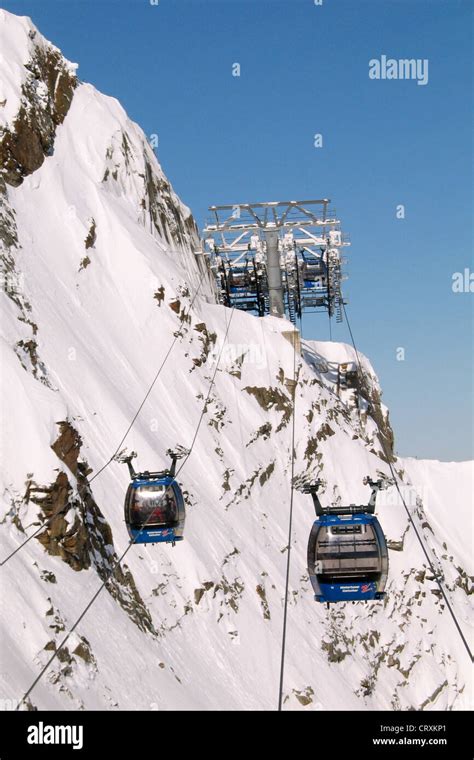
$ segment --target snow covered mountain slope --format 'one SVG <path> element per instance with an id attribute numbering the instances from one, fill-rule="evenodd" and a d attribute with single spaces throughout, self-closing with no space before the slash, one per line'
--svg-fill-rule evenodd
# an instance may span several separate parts
<path id="1" fill-rule="evenodd" d="M 216 377 L 192 453 L 179 478 L 185 492 L 188 511 L 184 541 L 175 548 L 134 546 L 31 695 L 27 706 L 42 709 L 274 709 L 277 704 L 290 491 L 293 347 L 282 333 L 292 328 L 286 321 L 232 312 L 213 302 L 213 286 L 197 250 L 199 246 L 193 217 L 172 190 L 140 128 L 129 120 L 118 102 L 75 80 L 74 70 L 26 20 L 0 10 L 1 73 L 0 124 L 0 250 L 4 286 L 1 296 L 1 387 L 2 395 L 0 561 L 14 551 L 48 517 L 51 523 L 0 567 L 1 616 L 0 689 L 6 708 L 20 699 L 129 543 L 123 520 L 123 499 L 128 480 L 125 466 L 112 461 L 89 485 L 89 480 L 109 461 L 138 410 L 179 328 L 183 330 L 123 445 L 139 452 L 138 467 L 158 469 L 166 465 L 165 449 L 192 442 L 219 355 Z M 306 544 L 314 513 L 309 497 L 295 492 L 284 709 L 459 709 L 469 707 L 471 695 L 470 665 L 394 487 L 380 497 L 378 512 L 391 548 L 388 594 L 384 603 L 337 605 L 329 611 L 314 602 L 306 568 Z M 369 494 L 362 477 L 390 472 L 382 450 L 392 451 L 392 433 L 374 369 L 363 355 L 364 381 L 361 392 L 337 387 L 333 362 L 353 364 L 356 357 L 349 345 L 307 341 L 298 360 L 295 405 L 296 476 L 321 476 L 325 482 L 323 501 L 366 502 Z M 467 634 L 470 630 L 472 552 L 468 533 L 473 465 L 394 460 L 427 546 L 444 573 L 451 601 Z M 18 144 L 30 145 L 33 132 L 37 137 L 35 159 L 17 151 Z M 62 79 L 67 85 L 59 114 L 53 100 Z M 188 316 L 187 309 L 200 282 L 200 294 Z M 33 68 L 42 55 L 49 65 Z"/>

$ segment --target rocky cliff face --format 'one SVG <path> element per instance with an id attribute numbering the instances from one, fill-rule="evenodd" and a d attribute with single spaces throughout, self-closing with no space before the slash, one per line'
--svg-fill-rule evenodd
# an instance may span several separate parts
<path id="1" fill-rule="evenodd" d="M 1 66 L 5 105 L 1 123 L 0 238 L 3 285 L 1 296 L 2 474 L 1 559 L 13 551 L 47 519 L 37 536 L 3 565 L 1 693 L 18 700 L 110 572 L 129 542 L 121 511 L 128 478 L 124 466 L 112 462 L 92 481 L 111 457 L 143 400 L 178 330 L 178 341 L 124 443 L 138 452 L 140 468 L 163 468 L 166 449 L 193 439 L 219 354 L 221 359 L 193 452 L 180 476 L 187 504 L 186 540 L 175 548 L 133 546 L 31 697 L 30 707 L 65 709 L 264 709 L 276 705 L 288 526 L 292 402 L 296 403 L 296 478 L 323 477 L 325 502 L 366 502 L 368 496 L 362 477 L 388 472 L 387 456 L 392 457 L 429 550 L 445 575 L 452 602 L 466 627 L 472 597 L 471 558 L 462 529 L 472 476 L 471 464 L 419 463 L 394 457 L 392 432 L 376 374 L 365 356 L 356 384 L 341 386 L 332 370 L 333 364 L 357 365 L 350 346 L 306 341 L 293 383 L 293 347 L 281 334 L 289 326 L 280 320 L 233 313 L 214 303 L 212 283 L 196 252 L 198 243 L 194 219 L 170 186 L 141 130 L 130 121 L 119 104 L 77 80 L 74 68 L 25 20 L 0 10 Z M 328 611 L 314 603 L 305 565 L 306 544 L 313 517 L 311 500 L 297 492 L 295 504 L 285 699 L 285 709 L 458 709 L 469 704 L 466 658 L 394 488 L 382 498 L 377 508 L 390 545 L 390 575 L 387 598 L 382 604 L 343 604 Z M 449 494 L 449 510 L 460 519 L 446 520 L 447 484 L 455 476 L 458 490 Z M 201 296 L 189 307 L 199 284 Z"/>
<path id="2" fill-rule="evenodd" d="M 7 91 L 0 103 L 0 109 L 8 113 L 8 117 L 0 118 L 0 172 L 5 182 L 17 187 L 23 179 L 41 166 L 46 155 L 52 155 L 57 127 L 62 124 L 69 109 L 77 82 L 75 67 L 64 59 L 59 50 L 45 40 L 30 22 L 25 21 L 23 34 L 2 36 L 2 54 L 7 60 L 11 56 L 15 59 L 20 51 L 16 48 L 12 56 L 12 48 L 20 42 L 22 58 L 19 81 L 9 77 Z M 2 27 L 7 26 L 6 12 L 2 11 Z M 21 86 L 19 93 L 16 84 Z"/>

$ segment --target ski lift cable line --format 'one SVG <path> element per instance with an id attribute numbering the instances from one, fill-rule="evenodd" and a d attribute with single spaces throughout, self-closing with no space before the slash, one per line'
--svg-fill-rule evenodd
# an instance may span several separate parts
<path id="1" fill-rule="evenodd" d="M 134 416 L 128 426 L 120 442 L 109 459 L 88 481 L 90 485 L 112 462 L 124 443 L 129 434 L 149 396 L 172 352 L 178 338 L 182 337 L 182 332 L 187 320 L 183 318 L 182 325 L 176 333 L 147 391 Z M 55 519 L 69 509 L 69 502 L 64 507 L 45 521 L 29 536 L 6 557 L 0 563 L 0 568 L 4 565 L 24 547 L 28 543 L 44 529 Z M 190 303 L 186 318 L 190 313 L 195 301 L 203 281 L 206 274 L 202 273 L 199 282 Z"/>
<path id="2" fill-rule="evenodd" d="M 293 345 L 293 354 L 292 411 L 291 446 L 290 498 L 289 513 L 287 554 L 284 606 L 280 670 L 279 690 L 278 703 L 278 711 L 282 711 L 283 692 L 286 649 L 287 617 L 288 607 L 291 547 L 293 516 L 294 490 L 295 443 L 295 416 L 296 394 L 296 349 L 297 343 L 295 334 Z"/>
<path id="3" fill-rule="evenodd" d="M 89 481 L 89 483 L 93 482 L 108 466 L 112 462 L 124 443 L 133 426 L 138 418 L 158 379 L 178 339 L 182 336 L 182 332 L 187 321 L 183 318 L 181 326 L 174 336 L 173 340 L 170 345 L 144 397 L 121 440 L 110 458 L 94 475 Z M 188 316 L 190 313 L 195 301 L 204 278 L 204 274 L 202 274 L 192 299 L 186 316 Z"/>
<path id="4" fill-rule="evenodd" d="M 109 572 L 59 645 L 55 650 L 47 662 L 43 667 L 23 696 L 16 707 L 17 712 L 23 703 L 24 704 L 36 686 L 43 677 L 60 652 L 64 647 L 71 636 L 92 606 L 108 582 L 112 577 L 116 570 L 138 538 L 140 534 L 145 528 L 152 515 L 150 514 L 138 533 L 131 539 L 123 552 L 113 565 Z M 175 480 L 184 467 L 190 456 L 193 450 L 202 421 L 207 410 L 215 380 L 228 335 L 234 312 L 234 307 L 231 311 L 229 322 L 228 321 L 222 345 L 211 379 L 208 392 L 202 408 L 192 441 L 186 455 L 183 460 L 174 477 Z"/>
<path id="5" fill-rule="evenodd" d="M 430 557 L 418 530 L 412 515 L 406 503 L 398 482 L 398 476 L 392 463 L 390 453 L 387 451 L 383 434 L 381 434 L 379 438 L 396 487 L 411 524 L 425 556 L 434 578 L 437 584 L 452 618 L 461 639 L 472 662 L 474 662 L 474 657 L 460 624 L 448 598 L 446 591 L 439 577 L 439 573 L 435 568 Z M 343 303 L 343 308 L 346 321 L 357 360 L 358 367 L 362 378 L 363 372 L 359 354 L 356 345 L 344 302 Z"/>
<path id="6" fill-rule="evenodd" d="M 263 320 L 259 319 L 259 324 L 261 336 L 261 343 L 263 351 L 267 378 L 268 378 L 268 387 L 270 388 L 272 384 L 272 374 L 270 368 L 269 353 L 266 337 L 266 331 Z M 275 660 L 272 651 L 271 630 L 268 626 L 264 626 L 265 636 L 265 640 L 266 644 L 264 648 L 268 670 L 269 674 L 273 672 Z M 256 557 L 260 553 L 261 547 L 257 533 L 255 518 L 256 511 L 252 510 L 251 524 L 254 552 Z M 247 472 L 251 471 L 248 463 L 247 452 L 248 444 L 244 444 L 243 437 L 241 437 L 244 465 Z M 240 410 L 240 404 L 237 403 L 237 411 L 239 419 L 239 426 L 242 431 L 242 420 Z M 235 384 L 233 386 L 235 390 Z"/>

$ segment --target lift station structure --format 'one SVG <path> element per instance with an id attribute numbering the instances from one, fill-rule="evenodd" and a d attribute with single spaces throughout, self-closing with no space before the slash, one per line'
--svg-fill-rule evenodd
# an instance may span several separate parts
<path id="1" fill-rule="evenodd" d="M 341 231 L 335 212 L 329 208 L 330 199 L 315 200 L 215 205 L 209 208 L 215 219 L 204 228 L 204 250 L 209 256 L 221 303 L 263 316 L 267 314 L 288 318 L 295 326 L 303 311 L 316 312 L 325 311 L 338 322 L 342 321 L 344 299 L 341 292 L 343 256 L 342 249 L 350 244 Z"/>

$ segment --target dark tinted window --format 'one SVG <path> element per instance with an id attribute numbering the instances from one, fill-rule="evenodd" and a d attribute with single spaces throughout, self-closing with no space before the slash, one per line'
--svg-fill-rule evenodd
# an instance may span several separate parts
<path id="1" fill-rule="evenodd" d="M 381 559 L 374 529 L 371 525 L 341 525 L 329 527 L 324 526 L 319 530 L 315 553 L 315 570 L 322 583 L 340 580 L 344 577 L 370 576 L 381 572 Z M 331 580 L 325 576 L 330 576 Z"/>
<path id="2" fill-rule="evenodd" d="M 177 505 L 173 489 L 162 485 L 145 485 L 132 489 L 130 509 L 130 520 L 132 524 L 163 525 L 175 522 L 177 513 Z"/>

